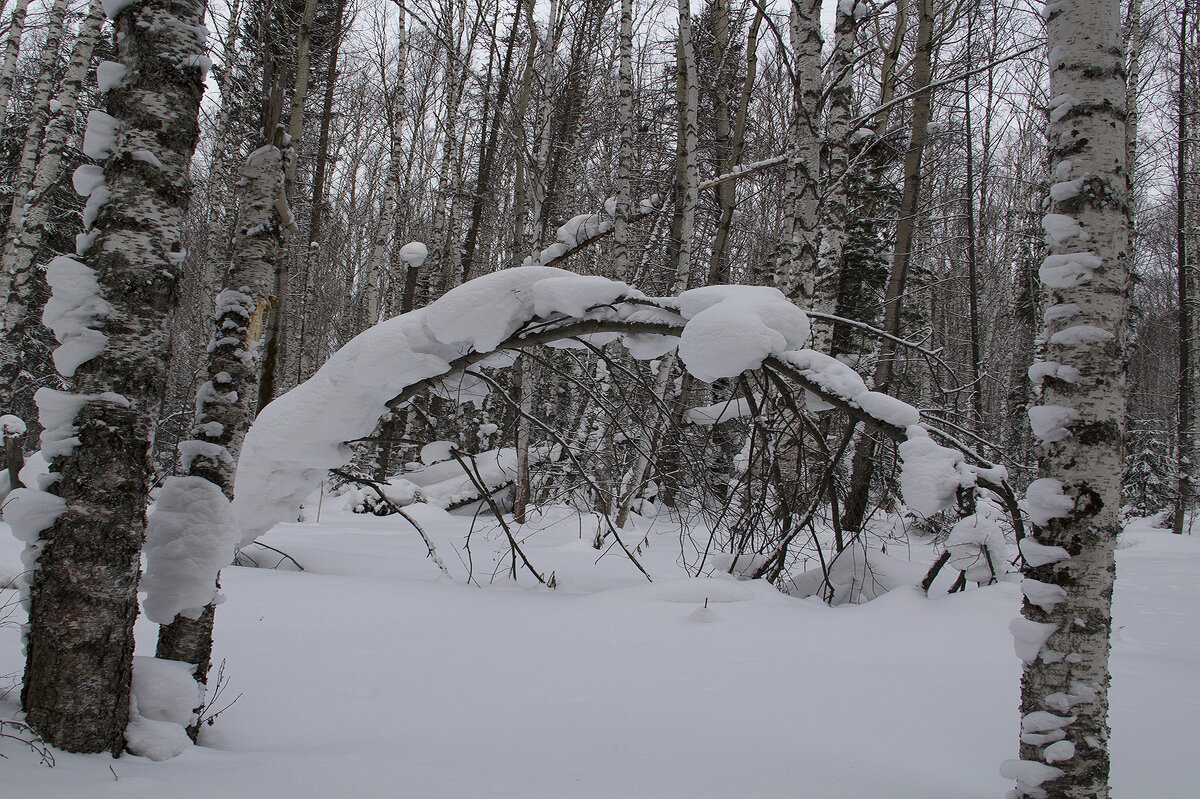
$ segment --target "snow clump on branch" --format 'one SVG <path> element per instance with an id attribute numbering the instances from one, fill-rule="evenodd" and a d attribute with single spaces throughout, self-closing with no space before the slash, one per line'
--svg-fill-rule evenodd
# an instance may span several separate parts
<path id="1" fill-rule="evenodd" d="M 744 371 L 758 368 L 767 355 L 800 349 L 809 337 L 810 327 L 807 314 L 787 299 L 777 288 L 757 286 L 710 286 L 683 292 L 679 298 L 680 314 L 688 321 L 680 338 L 679 354 L 689 372 L 706 383 L 721 378 L 735 377 Z"/>

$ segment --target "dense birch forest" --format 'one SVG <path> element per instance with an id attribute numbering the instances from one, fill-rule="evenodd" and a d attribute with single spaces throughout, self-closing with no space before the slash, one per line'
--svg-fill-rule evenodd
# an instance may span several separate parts
<path id="1" fill-rule="evenodd" d="M 3 309 L 0 380 L 8 484 L 4 518 L 26 544 L 24 722 L 46 745 L 83 752 L 126 750 L 138 583 L 145 546 L 142 613 L 160 626 L 157 657 L 191 664 L 202 687 L 211 678 L 215 572 L 267 530 L 265 486 L 299 462 L 325 489 L 355 493 L 358 512 L 407 518 L 406 471 L 440 460 L 470 479 L 442 507 L 472 505 L 517 529 L 535 509 L 564 505 L 601 520 L 592 545 L 615 548 L 649 579 L 629 519 L 667 513 L 695 531 L 679 556 L 688 575 L 714 568 L 832 604 L 864 603 L 892 587 L 871 565 L 891 544 L 872 526 L 891 518 L 938 543 L 921 588 L 941 594 L 1024 574 L 1024 617 L 1012 626 L 1023 668 L 1021 756 L 1003 766 L 1018 796 L 1107 796 L 1106 697 L 1114 549 L 1124 510 L 1190 535 L 1197 505 L 1200 252 L 1200 35 L 1193 0 L 1074 0 L 1004 3 L 993 0 L 678 0 L 8 0 L 0 11 L 0 208 Z M 507 525 L 512 577 L 555 585 Z M 177 599 L 179 560 L 208 546 L 198 598 Z M 21 480 L 26 459 L 44 460 L 57 479 Z M 364 401 L 367 426 L 335 423 Z M 185 521 L 149 520 L 151 500 Z M 345 455 L 304 458 L 301 441 Z M 182 725 L 195 741 L 201 717 Z"/>

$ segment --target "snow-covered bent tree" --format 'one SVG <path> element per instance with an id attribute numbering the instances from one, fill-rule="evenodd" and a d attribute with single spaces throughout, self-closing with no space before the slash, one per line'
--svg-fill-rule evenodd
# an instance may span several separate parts
<path id="1" fill-rule="evenodd" d="M 773 287 L 711 286 L 684 292 L 677 298 L 650 298 L 620 282 L 535 264 L 503 270 L 462 284 L 428 306 L 387 320 L 359 335 L 331 357 L 314 376 L 263 409 L 244 438 L 236 472 L 232 509 L 219 487 L 200 474 L 175 479 L 180 490 L 165 492 L 151 517 L 147 538 L 147 571 L 140 588 L 148 594 L 143 605 L 151 618 L 195 617 L 213 597 L 215 575 L 233 553 L 278 522 L 295 519 L 298 507 L 330 472 L 351 461 L 350 442 L 370 434 L 382 417 L 427 389 L 440 389 L 452 395 L 487 388 L 472 366 L 509 366 L 519 351 L 542 345 L 598 345 L 620 340 L 635 359 L 655 359 L 677 349 L 679 359 L 694 376 L 707 382 L 737 376 L 748 370 L 766 370 L 798 398 L 805 392 L 900 441 L 901 485 L 910 508 L 929 515 L 954 503 L 961 489 L 977 486 L 993 489 L 1010 508 L 1016 505 L 1000 471 L 958 449 L 937 444 L 913 406 L 869 389 L 851 368 L 829 356 L 804 348 L 810 336 L 809 316 Z"/>
<path id="2" fill-rule="evenodd" d="M 902 486 L 910 505 L 928 514 L 954 503 L 959 489 L 980 484 L 1010 494 L 989 463 L 970 464 L 962 451 L 934 443 L 914 406 L 869 390 L 858 375 L 838 360 L 804 347 L 811 333 L 807 314 L 772 287 L 712 286 L 686 291 L 676 298 L 649 298 L 623 283 L 542 266 L 521 266 L 481 277 L 461 285 L 430 305 L 379 324 L 344 346 L 311 379 L 264 408 L 245 437 L 237 471 L 233 506 L 245 543 L 281 520 L 294 519 L 298 507 L 331 469 L 345 465 L 352 455 L 347 442 L 369 435 L 382 415 L 429 388 L 457 389 L 474 379 L 470 367 L 507 365 L 518 350 L 578 338 L 595 345 L 620 339 L 635 359 L 654 359 L 676 349 L 688 372 L 705 381 L 734 377 L 747 370 L 770 369 L 797 387 L 900 440 L 904 466 Z M 211 574 L 195 578 L 210 587 Z"/>

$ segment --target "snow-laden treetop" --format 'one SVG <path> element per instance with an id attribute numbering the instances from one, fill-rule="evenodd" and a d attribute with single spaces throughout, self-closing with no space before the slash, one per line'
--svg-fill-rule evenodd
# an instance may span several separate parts
<path id="1" fill-rule="evenodd" d="M 468 366 L 508 364 L 504 352 L 528 346 L 583 338 L 598 346 L 620 338 L 635 359 L 658 358 L 678 346 L 680 359 L 691 374 L 708 382 L 761 367 L 766 358 L 818 396 L 873 422 L 914 438 L 924 438 L 916 408 L 868 390 L 855 373 L 834 359 L 803 349 L 810 331 L 808 316 L 775 288 L 751 286 L 711 286 L 688 291 L 675 298 L 649 298 L 624 283 L 543 266 L 523 266 L 490 274 L 460 285 L 430 305 L 386 321 L 360 334 L 336 353 L 314 376 L 262 410 L 245 438 L 237 470 L 233 507 L 246 544 L 280 520 L 294 519 L 297 508 L 328 473 L 350 461 L 351 451 L 345 442 L 369 435 L 382 415 L 425 387 L 454 392 L 473 379 L 463 373 Z M 960 453 L 925 440 L 904 456 L 907 469 L 920 463 L 922 497 L 915 504 L 927 511 L 953 500 L 955 488 L 975 482 Z"/>

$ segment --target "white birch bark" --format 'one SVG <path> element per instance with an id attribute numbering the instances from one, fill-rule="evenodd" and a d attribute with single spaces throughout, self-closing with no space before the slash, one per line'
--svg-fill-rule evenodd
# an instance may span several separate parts
<path id="1" fill-rule="evenodd" d="M 468 75 L 467 59 L 472 51 L 479 29 L 478 20 L 467 33 L 465 3 L 459 3 L 455 11 L 458 18 L 457 28 L 452 32 L 453 19 L 448 14 L 443 33 L 448 41 L 453 41 L 446 68 L 446 82 L 449 88 L 445 95 L 444 113 L 440 124 L 443 130 L 443 140 L 439 171 L 437 195 L 432 221 L 432 238 L 434 246 L 430 254 L 427 271 L 431 285 L 436 275 L 438 284 L 429 288 L 429 294 L 440 295 L 457 285 L 461 253 L 454 240 L 458 207 L 456 200 L 462 184 L 462 145 L 458 129 L 461 103 Z M 466 47 L 460 49 L 464 33 L 467 37 Z"/>
<path id="2" fill-rule="evenodd" d="M 233 486 L 234 465 L 243 437 L 256 413 L 256 397 L 269 316 L 278 299 L 274 295 L 275 264 L 282 255 L 287 220 L 279 202 L 284 195 L 287 165 L 294 159 L 292 148 L 277 140 L 252 152 L 240 170 L 241 195 L 231 265 L 222 282 L 222 290 L 215 298 L 213 338 L 209 345 L 206 366 L 208 377 L 197 393 L 194 440 L 204 444 L 183 455 L 181 464 L 183 473 L 204 477 L 230 494 Z"/>
<path id="3" fill-rule="evenodd" d="M 27 657 L 22 700 L 28 723 L 50 744 L 71 752 L 122 751 L 128 714 L 140 553 L 144 533 L 154 416 L 166 381 L 167 319 L 184 253 L 182 239 L 189 169 L 198 136 L 198 107 L 203 90 L 204 52 L 202 5 L 198 0 L 142 0 L 121 8 L 116 17 L 116 55 L 127 72 L 123 83 L 106 94 L 108 117 L 93 111 L 87 137 L 104 156 L 103 199 L 85 264 L 69 265 L 86 287 L 89 274 L 98 286 L 88 330 L 67 328 L 59 340 L 101 347 L 89 360 L 78 354 L 68 371 L 74 376 L 73 393 L 48 391 L 39 396 L 43 426 L 79 440 L 60 449 L 51 462 L 60 477 L 50 488 L 70 509 L 39 535 L 43 546 L 32 576 Z M 102 134 L 106 120 L 116 128 L 115 138 Z"/>
<path id="4" fill-rule="evenodd" d="M 525 8 L 528 40 L 520 87 L 514 111 L 512 129 L 514 160 L 513 187 L 513 223 L 512 250 L 509 257 L 509 266 L 519 266 L 525 254 L 533 247 L 529 227 L 530 194 L 527 167 L 529 160 L 529 140 L 525 121 L 527 117 L 533 87 L 534 71 L 539 62 L 538 53 L 539 35 L 531 4 Z M 518 428 L 522 423 L 529 424 L 523 417 L 518 423 Z M 518 463 L 522 454 L 518 451 Z"/>
<path id="5" fill-rule="evenodd" d="M 400 227 L 404 208 L 403 201 L 411 182 L 411 160 L 402 153 L 403 139 L 403 128 L 406 122 L 408 97 L 408 80 L 407 65 L 409 53 L 405 0 L 395 0 L 398 13 L 397 63 L 395 97 L 393 104 L 393 117 L 389 122 L 389 181 L 394 186 L 392 195 L 394 206 L 391 223 L 389 228 L 393 237 L 387 263 L 389 290 L 384 313 L 388 315 L 403 311 L 402 306 L 410 271 L 423 265 L 414 266 L 398 256 L 402 240 Z M 400 166 L 406 164 L 404 184 L 400 180 Z"/>
<path id="6" fill-rule="evenodd" d="M 513 512 L 514 521 L 519 524 L 525 524 L 527 508 L 531 498 L 530 451 L 531 438 L 530 419 L 533 409 L 533 398 L 534 384 L 532 364 L 528 356 L 522 355 L 516 366 L 519 391 L 519 405 L 520 417 L 517 424 L 516 442 L 517 458 L 517 473 L 514 483 Z"/>
<path id="7" fill-rule="evenodd" d="M 54 4 L 50 7 L 47 20 L 47 32 L 38 63 L 39 77 L 34 89 L 31 114 L 17 167 L 17 175 L 8 226 L 9 233 L 19 229 L 29 197 L 29 191 L 44 131 L 50 116 L 49 104 L 53 88 L 55 67 L 59 54 L 59 46 L 63 32 L 67 0 L 54 0 Z M 9 248 L 6 244 L 6 256 Z"/>
<path id="8" fill-rule="evenodd" d="M 50 115 L 50 98 L 67 4 L 66 0 L 56 0 L 49 12 L 47 33 L 38 63 L 39 75 L 32 100 L 32 110 L 26 131 L 13 183 L 13 198 L 6 228 L 2 259 L 3 273 L 0 277 L 0 297 L 7 298 L 10 294 L 13 276 L 14 243 L 22 229 L 26 210 L 34 196 L 31 188 L 43 137 Z"/>
<path id="9" fill-rule="evenodd" d="M 401 157 L 401 128 L 404 119 L 405 103 L 405 63 L 407 56 L 407 38 L 405 26 L 404 5 L 399 3 L 399 10 L 396 84 L 388 92 L 386 115 L 389 159 L 382 202 L 382 208 L 365 277 L 364 301 L 366 317 L 365 326 L 369 327 L 378 323 L 383 309 L 384 285 L 389 276 L 394 290 L 396 285 L 404 280 L 392 268 L 395 261 L 396 212 L 400 182 Z M 379 64 L 386 91 L 386 64 Z"/>
<path id="10" fill-rule="evenodd" d="M 256 414 L 266 332 L 275 299 L 276 264 L 283 254 L 284 234 L 291 217 L 285 200 L 286 171 L 295 154 L 278 130 L 273 142 L 252 152 L 240 170 L 239 210 L 230 269 L 223 271 L 221 290 L 214 299 L 213 331 L 205 363 L 205 379 L 197 390 L 192 438 L 179 444 L 180 473 L 208 480 L 232 500 L 236 462 L 244 437 Z M 170 624 L 161 626 L 155 656 L 194 664 L 197 682 L 205 686 L 211 664 L 212 633 L 215 609 L 211 603 L 197 620 L 178 615 Z M 199 728 L 187 730 L 194 740 Z"/>
<path id="11" fill-rule="evenodd" d="M 45 236 L 45 228 L 51 204 L 46 192 L 58 179 L 62 164 L 63 147 L 72 127 L 79 93 L 91 62 L 92 53 L 104 18 L 102 4 L 95 0 L 81 26 L 56 98 L 58 109 L 50 116 L 27 193 L 28 201 L 20 218 L 15 218 L 5 244 L 3 261 L 4 275 L 0 290 L 8 295 L 3 314 L 3 330 L 6 336 L 19 327 L 28 310 L 29 296 L 29 271 Z M 5 352 L 4 363 L 9 360 Z M 10 346 L 7 341 L 2 346 Z"/>
<path id="12" fill-rule="evenodd" d="M 521 252 L 531 252 L 536 241 L 535 234 L 544 228 L 542 221 L 544 213 L 547 188 L 545 178 L 552 143 L 553 99 L 551 92 L 543 92 L 534 120 L 533 129 L 537 134 L 538 141 L 531 168 L 527 177 L 529 185 L 529 232 Z M 544 45 L 541 49 L 543 62 L 547 71 L 552 67 L 564 28 L 563 19 L 560 15 L 562 7 L 557 0 L 550 0 L 549 23 Z"/>
<path id="13" fill-rule="evenodd" d="M 0 122 L 5 118 L 8 103 L 11 98 L 19 51 L 20 40 L 23 30 L 29 0 L 17 0 L 10 22 L 8 36 L 5 43 L 3 63 L 0 67 Z"/>
<path id="14" fill-rule="evenodd" d="M 683 83 L 679 96 L 683 101 L 683 107 L 680 111 L 680 125 L 679 134 L 683 139 L 683 193 L 678 255 L 673 292 L 677 294 L 687 289 L 690 279 L 695 242 L 695 216 L 699 204 L 698 133 L 698 80 L 692 32 L 690 0 L 678 0 L 679 28 L 679 62 L 682 72 L 681 79 Z"/>
<path id="15" fill-rule="evenodd" d="M 1186 444 L 1188 461 L 1186 472 L 1189 479 L 1190 502 L 1188 511 L 1177 528 L 1180 532 L 1191 531 L 1194 526 L 1200 464 L 1200 353 L 1200 236 L 1196 228 L 1196 220 L 1200 218 L 1200 137 L 1196 134 L 1200 126 L 1200 116 L 1197 112 L 1198 94 L 1200 90 L 1200 24 L 1196 20 L 1196 0 L 1186 0 L 1181 16 L 1191 21 L 1190 27 L 1181 22 L 1180 33 L 1183 40 L 1181 47 L 1188 54 L 1181 59 L 1181 71 L 1184 77 L 1183 101 L 1178 111 L 1188 117 L 1187 129 L 1181 137 L 1184 141 L 1180 171 L 1182 178 L 1181 190 L 1183 222 L 1178 225 L 1183 235 L 1181 242 L 1177 242 L 1177 252 L 1182 254 L 1179 266 L 1188 280 L 1187 294 L 1189 303 L 1188 326 L 1182 333 L 1189 339 L 1191 424 Z"/>
<path id="16" fill-rule="evenodd" d="M 617 281 L 629 281 L 628 231 L 628 220 L 631 214 L 632 197 L 631 180 L 633 169 L 633 69 L 632 58 L 633 36 L 633 0 L 621 0 L 619 43 L 619 102 L 618 111 L 619 133 L 619 155 L 616 179 L 616 202 L 614 224 L 613 276 Z"/>
<path id="17" fill-rule="evenodd" d="M 265 336 L 258 404 L 262 408 L 277 396 L 287 391 L 289 382 L 297 370 L 286 368 L 292 354 L 294 334 L 289 324 L 297 309 L 288 306 L 289 265 L 281 253 L 276 263 L 274 295 L 275 303 L 270 310 L 270 319 Z M 296 146 L 303 132 L 305 106 L 309 81 L 311 29 L 315 12 L 316 0 L 306 0 L 297 32 L 297 51 L 290 108 L 287 125 L 287 141 L 277 141 L 277 146 L 291 148 Z M 280 198 L 280 215 L 284 220 L 284 236 L 289 238 L 300 230 L 290 209 L 289 201 L 295 183 L 297 158 L 285 158 L 286 188 L 284 196 Z"/>
<path id="18" fill-rule="evenodd" d="M 1197 336 L 1197 283 L 1194 247 L 1187 228 L 1195 222 L 1190 218 L 1196 189 L 1194 183 L 1195 133 L 1189 130 L 1189 119 L 1194 116 L 1189 106 L 1196 101 L 1189 85 L 1195 68 L 1188 60 L 1188 52 L 1194 45 L 1189 39 L 1189 20 L 1195 28 L 1192 0 L 1184 0 L 1179 12 L 1179 48 L 1178 57 L 1176 163 L 1176 250 L 1177 292 L 1179 309 L 1178 426 L 1176 446 L 1177 493 L 1173 513 L 1172 530 L 1179 535 L 1190 529 L 1190 518 L 1194 510 L 1197 467 L 1200 462 L 1200 416 L 1197 401 L 1200 366 L 1197 360 L 1197 347 L 1200 341 Z M 1127 135 L 1127 154 L 1132 156 L 1136 143 L 1136 134 Z M 1140 11 L 1140 2 L 1133 0 L 1130 6 L 1130 17 Z M 1138 62 L 1135 49 L 1130 68 L 1136 70 Z"/>
<path id="19" fill-rule="evenodd" d="M 650 415 L 652 420 L 639 437 L 638 453 L 631 471 L 631 478 L 620 499 L 615 521 L 616 528 L 624 528 L 634 501 L 644 491 L 651 461 L 651 452 L 655 441 L 661 440 L 664 424 L 668 421 L 667 414 L 662 411 L 677 357 L 676 351 L 672 351 L 659 360 L 653 391 L 654 399 L 654 406 Z"/>
<path id="20" fill-rule="evenodd" d="M 304 110 L 307 97 L 307 90 L 309 79 L 310 63 L 311 32 L 317 0 L 306 0 L 301 21 L 297 33 L 297 51 L 295 67 L 295 79 L 292 96 L 292 102 L 289 117 L 288 131 L 292 147 L 302 137 L 304 122 Z M 287 180 L 294 183 L 296 172 L 296 159 L 292 159 L 287 168 Z"/>
<path id="21" fill-rule="evenodd" d="M 349 0 L 337 0 L 333 24 L 336 31 L 331 45 L 326 68 L 325 94 L 323 99 L 313 173 L 312 190 L 309 200 L 309 222 L 306 235 L 308 245 L 301 256 L 304 291 L 300 304 L 300 320 L 297 333 L 298 369 L 296 376 L 297 383 L 305 381 L 319 366 L 323 330 L 314 330 L 317 319 L 313 309 L 318 304 L 319 285 L 328 275 L 330 266 L 321 256 L 320 247 L 325 219 L 324 207 L 327 195 L 326 185 L 331 161 L 330 149 L 335 93 L 338 87 L 339 61 L 344 33 L 344 18 Z"/>
<path id="22" fill-rule="evenodd" d="M 821 67 L 820 0 L 791 0 L 789 17 L 792 105 L 788 129 L 787 183 L 784 201 L 783 238 L 776 267 L 775 285 L 805 308 L 810 306 L 814 296 L 820 232 L 817 216 L 819 204 L 818 187 L 820 147 L 819 121 L 821 85 Z"/>
<path id="23" fill-rule="evenodd" d="M 817 272 L 815 278 L 813 310 L 831 315 L 835 309 L 848 221 L 848 187 L 850 123 L 853 115 L 853 98 L 854 58 L 858 27 L 856 12 L 861 8 L 857 2 L 839 3 L 835 13 L 834 43 L 827 70 L 828 123 L 827 128 L 828 175 L 824 193 L 825 197 Z M 814 319 L 812 323 L 813 348 L 820 352 L 829 352 L 832 337 L 832 327 L 830 323 Z"/>
<path id="24" fill-rule="evenodd" d="M 1125 404 L 1123 352 L 1126 337 L 1128 224 L 1126 206 L 1124 65 L 1119 0 L 1075 0 L 1046 6 L 1051 89 L 1049 143 L 1054 186 L 1050 208 L 1061 235 L 1051 236 L 1051 253 L 1039 272 L 1050 299 L 1044 332 L 1046 362 L 1055 366 L 1041 384 L 1040 404 L 1029 411 L 1035 433 L 1042 441 L 1040 479 L 1029 488 L 1037 539 L 1024 539 L 1024 616 L 1012 625 L 1023 661 L 1021 760 L 1005 762 L 1001 772 L 1018 781 L 1015 796 L 1108 797 L 1108 662 L 1115 542 L 1120 529 L 1122 450 Z"/>
<path id="25" fill-rule="evenodd" d="M 713 89 L 714 143 L 717 154 L 717 171 L 719 176 L 732 174 L 739 164 L 743 148 L 748 106 L 756 75 L 757 57 L 757 35 L 763 17 L 761 8 L 756 10 L 747 38 L 746 51 L 746 74 L 735 116 L 723 77 L 719 77 Z M 732 179 L 713 184 L 719 215 L 711 249 L 708 284 L 728 283 L 730 273 L 728 258 L 731 230 L 736 204 L 736 185 Z M 713 35 L 712 59 L 720 76 L 730 56 L 730 20 L 727 0 L 715 0 L 711 6 L 712 31 Z"/>

